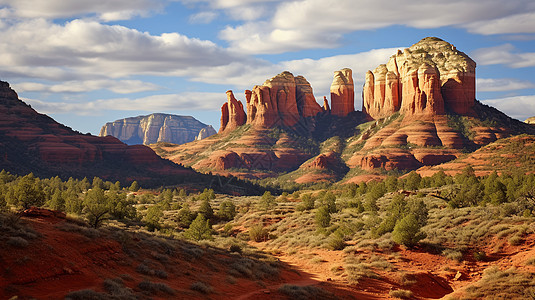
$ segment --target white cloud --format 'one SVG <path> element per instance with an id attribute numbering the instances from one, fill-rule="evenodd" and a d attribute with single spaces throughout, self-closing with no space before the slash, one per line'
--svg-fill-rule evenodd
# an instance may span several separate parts
<path id="1" fill-rule="evenodd" d="M 526 89 L 535 88 L 535 84 L 531 82 L 523 80 L 503 78 L 499 79 L 483 78 L 476 78 L 476 84 L 477 90 L 483 92 L 493 92 L 508 91 Z"/>
<path id="2" fill-rule="evenodd" d="M 519 120 L 524 120 L 530 117 L 535 116 L 535 95 L 529 95 L 525 96 L 517 96 L 498 99 L 486 100 L 482 102 L 486 104 L 494 107 L 508 115 Z"/>
<path id="3" fill-rule="evenodd" d="M 192 38 L 176 33 L 165 33 L 158 36 L 117 25 L 111 26 L 84 20 L 76 20 L 60 25 L 41 19 L 18 22 L 3 30 L 0 42 L 0 68 L 10 75 L 18 74 L 23 77 L 36 77 L 44 79 L 61 80 L 127 77 L 132 74 L 171 75 L 183 76 L 199 67 L 224 65 L 241 58 L 209 41 Z"/>
<path id="4" fill-rule="evenodd" d="M 51 102 L 32 99 L 24 99 L 25 102 L 29 104 L 40 113 L 51 114 L 56 114 L 73 113 L 77 115 L 99 115 L 104 111 L 114 110 L 117 111 L 143 111 L 152 112 L 156 111 L 201 110 L 218 110 L 222 104 L 226 99 L 226 95 L 222 93 L 194 92 L 185 92 L 187 93 L 156 95 L 134 99 L 125 98 L 103 99 L 94 101 L 73 103 L 74 102 Z"/>
<path id="5" fill-rule="evenodd" d="M 212 22 L 218 15 L 216 12 L 210 11 L 204 11 L 190 16 L 189 18 L 189 22 L 195 24 L 208 24 Z"/>
<path id="6" fill-rule="evenodd" d="M 447 26 L 463 27 L 482 34 L 534 32 L 533 19 L 531 15 L 535 14 L 535 6 L 532 0 L 488 0 L 476 1 L 454 0 L 449 1 L 435 0 L 425 2 L 408 0 L 391 1 L 387 0 L 296 0 L 282 2 L 273 9 L 274 13 L 271 18 L 225 28 L 220 34 L 220 38 L 227 40 L 233 48 L 246 53 L 256 54 L 263 53 L 279 53 L 314 48 L 333 48 L 344 34 L 360 30 L 371 30 L 396 25 L 400 25 L 417 28 L 435 28 Z M 513 16 L 517 16 L 520 20 L 515 23 Z"/>
<path id="7" fill-rule="evenodd" d="M 476 50 L 471 53 L 473 59 L 478 62 L 479 65 L 486 65 L 503 64 L 513 68 L 535 67 L 535 52 L 516 52 L 514 46 L 510 44 L 506 44 L 497 46 L 486 48 L 481 48 Z"/>
<path id="8" fill-rule="evenodd" d="M 104 89 L 120 94 L 125 94 L 149 91 L 154 91 L 161 88 L 157 85 L 137 80 L 88 80 L 86 81 L 70 81 L 62 82 L 61 84 L 49 85 L 31 82 L 25 82 L 13 84 L 13 88 L 18 92 L 41 92 L 64 93 L 80 93 Z"/>
<path id="9" fill-rule="evenodd" d="M 470 23 L 465 26 L 470 32 L 487 35 L 496 34 L 523 33 L 535 33 L 535 12 L 527 12 L 529 13 L 516 14 L 493 20 L 489 20 L 481 21 Z"/>
<path id="10" fill-rule="evenodd" d="M 159 11 L 164 8 L 165 0 L 83 0 L 70 1 L 60 0 L 49 0 L 45 1 L 39 0 L 0 0 L 0 6 L 5 6 L 5 9 L 10 11 L 10 16 L 20 18 L 39 18 L 56 19 L 61 18 L 94 16 L 103 21 L 125 20 L 137 16 L 145 16 L 149 13 L 155 11 Z"/>

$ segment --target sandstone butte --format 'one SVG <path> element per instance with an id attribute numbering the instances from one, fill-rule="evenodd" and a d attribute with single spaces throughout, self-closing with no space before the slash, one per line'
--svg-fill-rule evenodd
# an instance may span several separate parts
<path id="1" fill-rule="evenodd" d="M 38 176 L 85 177 L 99 176 L 105 179 L 127 181 L 136 180 L 150 182 L 151 177 L 160 178 L 170 175 L 193 174 L 193 172 L 159 157 L 148 147 L 142 145 L 128 146 L 112 136 L 98 137 L 74 131 L 70 128 L 58 123 L 48 116 L 38 113 L 18 98 L 17 93 L 11 89 L 7 82 L 0 81 L 0 169 L 20 174 L 25 174 L 32 172 Z"/>
<path id="2" fill-rule="evenodd" d="M 398 50 L 397 54 L 393 55 L 386 64 L 379 65 L 374 71 L 367 71 L 363 91 L 363 111 L 369 114 L 374 119 L 384 118 L 398 111 L 406 115 L 426 114 L 431 115 L 442 115 L 447 111 L 462 115 L 473 115 L 473 108 L 475 101 L 475 75 L 476 63 L 464 53 L 458 50 L 449 43 L 437 38 L 429 37 L 402 51 Z"/>
<path id="3" fill-rule="evenodd" d="M 203 137 L 205 138 L 216 133 L 214 129 L 190 116 L 185 116 L 157 113 L 145 116 L 131 117 L 106 123 L 101 129 L 99 136 L 104 137 L 110 135 L 115 137 L 127 144 L 142 144 L 146 145 L 161 142 L 167 142 L 177 144 L 183 144 L 195 140 L 199 135 L 201 130 L 204 130 Z"/>
<path id="4" fill-rule="evenodd" d="M 229 132 L 244 124 L 250 124 L 256 128 L 271 128 L 275 126 L 285 126 L 290 127 L 294 126 L 303 119 L 316 116 L 319 113 L 324 111 L 316 101 L 310 83 L 302 76 L 296 76 L 286 71 L 272 78 L 265 81 L 263 85 L 257 85 L 251 90 L 245 90 L 246 107 L 247 113 L 245 113 L 243 105 L 241 101 L 235 99 L 232 91 L 227 91 L 227 101 L 222 107 L 221 125 L 219 133 Z"/>
<path id="5" fill-rule="evenodd" d="M 230 140 L 220 135 L 178 148 L 164 147 L 160 154 L 176 162 L 204 171 L 210 171 L 250 178 L 262 178 L 268 176 L 278 176 L 277 172 L 297 171 L 288 175 L 298 182 L 325 180 L 335 181 L 345 177 L 347 183 L 355 180 L 346 176 L 348 169 L 359 169 L 372 172 L 376 169 L 396 170 L 415 170 L 424 166 L 433 166 L 455 159 L 468 149 L 472 151 L 499 139 L 518 133 L 531 132 L 526 124 L 513 120 L 497 110 L 479 103 L 475 98 L 475 62 L 452 45 L 438 38 L 429 37 L 404 50 L 400 50 L 390 58 L 386 64 L 379 65 L 374 71 L 368 71 L 365 76 L 362 113 L 354 110 L 354 85 L 351 70 L 347 68 L 334 72 L 331 88 L 331 103 L 324 97 L 323 108 L 316 102 L 310 85 L 304 77 L 294 75 L 286 71 L 245 92 L 245 106 L 228 90 L 227 101 L 223 106 L 220 132 L 225 136 L 236 129 L 240 130 Z M 339 148 L 326 150 L 320 145 L 316 151 L 301 151 L 306 147 L 295 136 L 271 134 L 273 127 L 293 129 L 297 136 L 315 140 L 318 145 L 331 137 L 339 136 L 343 141 Z M 242 169 L 235 172 L 228 169 Z"/>

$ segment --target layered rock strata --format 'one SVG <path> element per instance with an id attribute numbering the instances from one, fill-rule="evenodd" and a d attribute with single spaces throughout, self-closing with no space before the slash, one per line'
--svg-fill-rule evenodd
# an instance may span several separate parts
<path id="1" fill-rule="evenodd" d="M 331 114 L 337 116 L 344 117 L 348 115 L 349 113 L 354 111 L 354 85 L 352 75 L 352 70 L 348 68 L 345 68 L 339 71 L 335 71 L 334 74 L 333 81 L 330 88 L 331 98 Z"/>
<path id="2" fill-rule="evenodd" d="M 366 72 L 365 84 L 363 90 L 363 111 L 375 119 L 386 117 L 398 111 L 406 115 L 414 115 L 425 114 L 432 115 L 443 114 L 448 111 L 463 115 L 473 115 L 473 109 L 475 98 L 475 73 L 476 63 L 464 53 L 458 50 L 452 45 L 440 39 L 431 37 L 424 39 L 412 46 L 392 56 L 386 64 L 378 66 L 375 70 Z"/>
<path id="3" fill-rule="evenodd" d="M 48 116 L 38 113 L 19 99 L 16 93 L 10 88 L 8 83 L 0 81 L 0 168 L 18 174 L 26 174 L 32 171 L 35 175 L 46 177 L 54 176 L 84 178 L 97 176 L 111 180 L 119 180 L 125 182 L 136 180 L 146 182 L 159 179 L 161 185 L 163 178 L 169 176 L 195 174 L 193 172 L 159 157 L 148 147 L 141 145 L 128 146 L 112 136 L 98 137 L 74 131 L 70 128 L 58 123 Z"/>
<path id="4" fill-rule="evenodd" d="M 227 102 L 222 105 L 221 110 L 221 125 L 219 131 L 219 133 L 229 132 L 245 124 L 247 119 L 242 102 L 235 98 L 233 92 L 230 90 L 226 92 L 227 96 Z"/>
<path id="5" fill-rule="evenodd" d="M 117 120 L 113 122 L 106 123 L 101 129 L 99 136 L 104 137 L 109 135 L 113 136 L 126 143 L 131 145 L 136 144 L 150 144 L 160 142 L 167 142 L 177 144 L 181 144 L 193 141 L 198 135 L 201 130 L 209 126 L 190 116 L 185 116 L 156 113 L 151 115 L 134 117 Z M 207 129 L 207 134 L 216 134 L 212 127 L 212 130 Z"/>
<path id="6" fill-rule="evenodd" d="M 291 127 L 296 125 L 301 119 L 314 116 L 323 110 L 315 100 L 312 88 L 309 82 L 302 76 L 294 77 L 292 73 L 286 71 L 272 78 L 265 81 L 263 85 L 254 87 L 252 91 L 246 91 L 247 109 L 247 123 L 259 128 L 269 128 L 279 125 Z"/>

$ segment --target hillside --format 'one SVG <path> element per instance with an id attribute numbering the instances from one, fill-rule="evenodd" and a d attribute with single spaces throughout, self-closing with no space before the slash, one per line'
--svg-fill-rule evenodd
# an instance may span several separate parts
<path id="1" fill-rule="evenodd" d="M 115 137 L 129 145 L 142 144 L 146 145 L 159 142 L 167 142 L 177 144 L 182 144 L 207 137 L 216 133 L 214 129 L 190 116 L 185 116 L 157 113 L 148 115 L 126 118 L 106 123 L 100 130 L 99 136 L 104 137 L 110 135 Z"/>
<path id="2" fill-rule="evenodd" d="M 535 127 L 509 117 L 495 109 L 475 100 L 475 62 L 452 45 L 437 38 L 424 38 L 416 44 L 393 55 L 388 62 L 367 73 L 364 87 L 362 111 L 355 111 L 352 105 L 354 90 L 351 70 L 343 69 L 334 73 L 330 102 L 325 98 L 323 108 L 315 102 L 312 88 L 305 78 L 286 71 L 245 92 L 245 104 L 235 98 L 231 90 L 227 92 L 227 101 L 222 108 L 221 126 L 218 134 L 206 140 L 179 146 L 164 144 L 150 146 L 161 156 L 203 172 L 233 175 L 244 178 L 274 178 L 267 181 L 280 184 L 330 182 L 356 182 L 384 176 L 390 172 L 402 173 L 428 166 L 434 166 L 450 161 L 499 139 L 523 133 L 535 134 Z"/>
<path id="3" fill-rule="evenodd" d="M 31 172 L 38 176 L 60 176 L 64 178 L 73 177 L 78 178 L 98 176 L 110 180 L 119 180 L 126 183 L 135 180 L 148 184 L 153 184 L 157 181 L 161 181 L 173 176 L 175 182 L 181 182 L 185 177 L 195 175 L 194 171 L 162 159 L 149 148 L 141 145 L 129 146 L 113 137 L 98 137 L 87 134 L 82 134 L 58 123 L 48 116 L 38 113 L 18 98 L 16 92 L 12 90 L 7 82 L 0 82 L 0 168 L 18 174 L 25 174 Z"/>

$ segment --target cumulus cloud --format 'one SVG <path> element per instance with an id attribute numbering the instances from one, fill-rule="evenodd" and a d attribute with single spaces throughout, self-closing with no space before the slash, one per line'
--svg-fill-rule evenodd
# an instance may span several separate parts
<path id="1" fill-rule="evenodd" d="M 481 21 L 470 23 L 464 26 L 471 32 L 485 35 L 496 34 L 523 33 L 535 33 L 535 12 L 529 12 L 527 13 L 516 14 L 493 20 L 489 20 Z"/>
<path id="2" fill-rule="evenodd" d="M 482 101 L 486 104 L 494 107 L 512 117 L 522 121 L 530 117 L 534 116 L 532 112 L 535 112 L 535 95 L 529 95 L 525 96 L 518 96 L 496 99 Z"/>
<path id="3" fill-rule="evenodd" d="M 108 77 L 115 78 L 128 76 L 132 74 L 173 75 L 182 76 L 188 74 L 192 68 L 223 65 L 241 58 L 209 41 L 192 38 L 176 33 L 167 33 L 155 35 L 118 25 L 111 26 L 85 20 L 74 20 L 63 25 L 58 25 L 42 19 L 34 19 L 17 23 L 4 30 L 0 42 L 0 67 L 7 72 L 18 73 L 25 77 L 29 76 L 53 80 L 86 79 Z"/>
<path id="4" fill-rule="evenodd" d="M 54 0 L 40 1 L 42 0 L 0 0 L 0 6 L 5 6 L 6 11 L 9 11 L 11 17 L 22 18 L 43 18 L 52 19 L 76 17 L 95 17 L 103 21 L 108 21 L 125 20 L 137 16 L 145 16 L 152 11 L 160 11 L 165 5 L 166 0 L 116 0 L 112 1 L 106 0 L 78 0 L 74 1 Z"/>
<path id="5" fill-rule="evenodd" d="M 137 80 L 89 80 L 85 81 L 67 81 L 60 84 L 56 84 L 48 85 L 40 83 L 30 82 L 25 82 L 13 84 L 13 88 L 18 92 L 40 92 L 63 93 L 81 93 L 104 89 L 120 94 L 125 94 L 149 91 L 154 91 L 161 88 L 157 85 Z"/>
<path id="6" fill-rule="evenodd" d="M 99 115 L 104 111 L 143 111 L 152 112 L 156 111 L 203 110 L 211 110 L 218 109 L 227 97 L 222 93 L 195 92 L 185 92 L 187 93 L 155 95 L 135 99 L 123 98 L 103 99 L 87 102 L 51 102 L 32 99 L 23 99 L 40 113 L 52 114 L 73 113 L 79 115 Z"/>
<path id="7" fill-rule="evenodd" d="M 501 64 L 506 65 L 512 68 L 535 67 L 535 52 L 517 52 L 514 46 L 510 44 L 505 44 L 497 46 L 486 48 L 481 48 L 474 51 L 471 54 L 474 60 L 478 62 L 478 64 L 483 65 L 488 65 Z"/>
<path id="8" fill-rule="evenodd" d="M 520 33 L 533 32 L 533 19 L 530 14 L 535 14 L 535 6 L 531 0 L 520 0 L 512 2 L 507 0 L 473 1 L 456 0 L 448 1 L 436 0 L 421 2 L 402 0 L 393 2 L 388 0 L 296 0 L 281 2 L 274 10 L 274 14 L 270 18 L 225 28 L 220 34 L 220 38 L 227 40 L 234 48 L 246 53 L 279 53 L 314 48 L 327 48 L 334 47 L 343 35 L 352 31 L 377 29 L 395 25 L 400 25 L 417 28 L 436 28 L 446 26 L 463 27 L 482 34 L 511 33 Z M 514 24 L 514 15 L 522 19 Z M 500 32 L 498 28 L 507 24 Z"/>
<path id="9" fill-rule="evenodd" d="M 529 81 L 515 79 L 503 78 L 496 79 L 486 78 L 477 78 L 476 81 L 476 86 L 478 91 L 485 92 L 496 92 L 518 90 L 535 88 L 535 84 Z"/>

